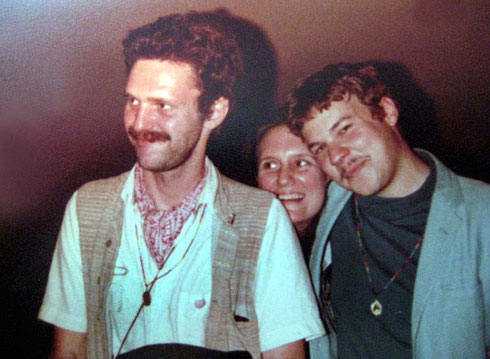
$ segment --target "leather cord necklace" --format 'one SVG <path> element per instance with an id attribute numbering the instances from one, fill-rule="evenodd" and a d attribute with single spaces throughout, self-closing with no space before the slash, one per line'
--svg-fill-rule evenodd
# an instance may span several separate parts
<path id="1" fill-rule="evenodd" d="M 156 282 L 160 279 L 164 277 L 174 270 L 185 258 L 190 248 L 194 242 L 196 237 L 199 232 L 200 228 L 205 212 L 207 204 L 201 204 L 195 209 L 196 219 L 198 211 L 203 208 L 201 215 L 199 219 L 198 226 L 194 235 L 188 246 L 179 260 L 174 266 L 166 271 L 162 274 L 160 274 L 160 270 L 164 268 L 167 261 L 170 257 L 177 245 L 172 246 L 161 267 L 153 279 L 148 283 L 146 279 L 146 276 L 143 264 L 139 242 L 139 238 L 137 228 L 136 233 L 138 246 L 140 263 L 142 271 L 145 288 L 142 297 L 144 306 L 151 306 L 151 297 L 150 292 Z"/>
<path id="2" fill-rule="evenodd" d="M 123 347 L 139 315 L 145 306 L 151 306 L 151 291 L 157 280 L 161 279 L 167 275 L 177 267 L 185 258 L 188 252 L 195 240 L 202 224 L 207 204 L 200 204 L 195 210 L 196 216 L 194 219 L 196 218 L 199 211 L 202 208 L 201 214 L 199 218 L 199 222 L 195 233 L 193 237 L 188 246 L 179 260 L 174 266 L 166 271 L 162 274 L 159 274 L 162 269 L 164 268 L 165 264 L 173 252 L 176 246 L 176 244 L 171 248 L 161 268 L 160 268 L 151 282 L 147 283 L 146 279 L 146 275 L 144 270 L 139 241 L 139 237 L 137 227 L 136 230 L 136 234 L 138 246 L 140 263 L 142 270 L 145 289 L 142 295 L 142 302 L 125 335 L 122 341 L 116 356 L 120 354 Z"/>
<path id="3" fill-rule="evenodd" d="M 369 286 L 373 295 L 374 299 L 370 306 L 371 311 L 374 316 L 378 316 L 382 314 L 383 307 L 378 298 L 379 295 L 387 289 L 390 284 L 394 282 L 395 279 L 399 277 L 411 262 L 416 252 L 422 244 L 424 239 L 424 234 L 421 235 L 420 238 L 403 264 L 392 276 L 390 279 L 380 290 L 376 291 L 374 287 L 374 283 L 371 276 L 367 257 L 367 253 L 361 230 L 361 226 L 359 204 L 359 199 L 357 195 L 354 196 L 355 208 L 355 217 L 356 231 L 359 243 L 363 264 L 369 280 Z"/>

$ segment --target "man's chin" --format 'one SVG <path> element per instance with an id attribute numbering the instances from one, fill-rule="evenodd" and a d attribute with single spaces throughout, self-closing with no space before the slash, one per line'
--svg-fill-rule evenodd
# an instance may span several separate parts
<path id="1" fill-rule="evenodd" d="M 146 161 L 144 161 L 138 160 L 138 164 L 143 170 L 153 172 L 164 172 L 167 170 L 166 166 L 164 166 L 160 163 L 157 164 L 153 163 L 149 163 Z"/>
<path id="2" fill-rule="evenodd" d="M 348 180 L 346 179 L 342 179 L 341 183 L 337 182 L 339 185 L 345 189 L 361 196 L 368 196 L 374 194 L 375 190 L 372 189 L 369 185 L 362 181 L 361 182 L 359 178 L 352 178 Z"/>
<path id="3" fill-rule="evenodd" d="M 176 168 L 179 167 L 179 164 L 169 163 L 163 163 L 160 161 L 158 162 L 146 161 L 139 159 L 138 158 L 138 163 L 141 168 L 146 171 L 157 173 L 167 172 Z"/>

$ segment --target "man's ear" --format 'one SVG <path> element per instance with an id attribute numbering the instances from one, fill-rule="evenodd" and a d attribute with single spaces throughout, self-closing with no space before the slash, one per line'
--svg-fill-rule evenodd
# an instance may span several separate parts
<path id="1" fill-rule="evenodd" d="M 389 97 L 385 96 L 380 100 L 379 105 L 384 110 L 385 116 L 384 121 L 389 125 L 394 128 L 397 124 L 399 116 L 399 111 L 397 106 L 393 99 Z"/>
<path id="2" fill-rule="evenodd" d="M 229 100 L 222 96 L 215 100 L 211 106 L 209 114 L 204 123 L 204 126 L 211 130 L 217 128 L 225 119 L 229 111 L 230 105 Z"/>

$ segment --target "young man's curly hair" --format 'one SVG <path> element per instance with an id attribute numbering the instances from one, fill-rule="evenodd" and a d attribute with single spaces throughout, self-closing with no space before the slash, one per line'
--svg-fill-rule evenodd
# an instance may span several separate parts
<path id="1" fill-rule="evenodd" d="M 289 125 L 293 133 L 300 135 L 305 121 L 311 120 L 312 110 L 320 111 L 324 110 L 328 110 L 332 102 L 348 99 L 353 95 L 356 95 L 362 103 L 370 107 L 374 117 L 381 119 L 384 117 L 384 110 L 378 105 L 383 96 L 390 96 L 388 88 L 381 80 L 375 67 L 367 63 L 350 64 L 344 63 L 329 65 L 325 67 L 320 71 L 309 76 L 290 92 L 288 99 L 288 115 Z"/>

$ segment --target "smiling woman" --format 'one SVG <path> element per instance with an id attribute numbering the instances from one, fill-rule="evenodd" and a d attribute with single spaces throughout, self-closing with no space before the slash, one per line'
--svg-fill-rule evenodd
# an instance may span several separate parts
<path id="1" fill-rule="evenodd" d="M 298 136 L 294 135 L 284 123 L 279 122 L 271 124 L 260 131 L 257 146 L 256 156 L 257 160 L 257 182 L 259 187 L 275 194 L 286 209 L 299 237 L 305 258 L 309 258 L 314 231 L 317 223 L 318 215 L 324 204 L 327 180 L 310 151 Z"/>

